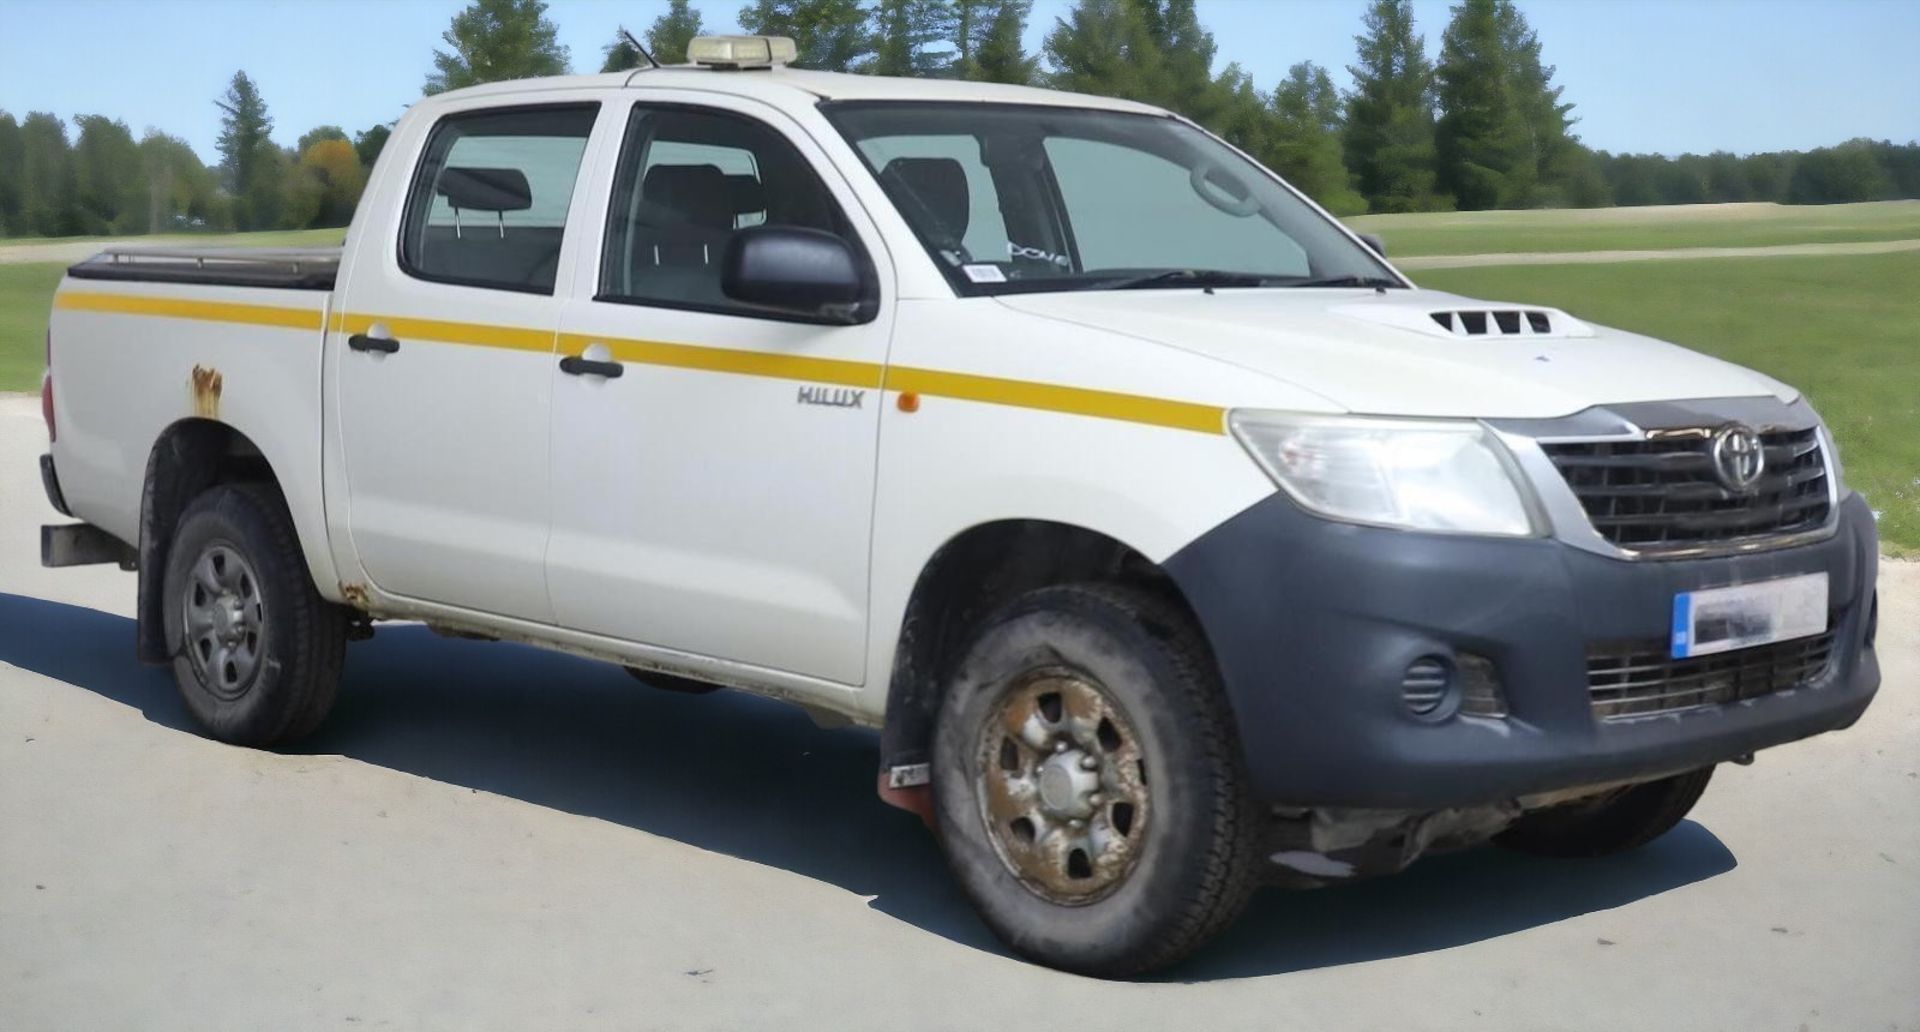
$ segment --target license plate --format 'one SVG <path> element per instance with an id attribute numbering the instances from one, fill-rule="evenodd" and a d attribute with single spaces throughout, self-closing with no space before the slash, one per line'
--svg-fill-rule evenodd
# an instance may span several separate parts
<path id="1" fill-rule="evenodd" d="M 1676 594 L 1673 605 L 1671 655 L 1677 659 L 1713 654 L 1819 634 L 1827 630 L 1829 606 L 1829 578 L 1825 572 L 1747 584 Z"/>

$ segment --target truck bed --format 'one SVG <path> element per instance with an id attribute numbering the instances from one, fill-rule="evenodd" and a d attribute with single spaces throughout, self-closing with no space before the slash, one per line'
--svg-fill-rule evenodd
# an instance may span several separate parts
<path id="1" fill-rule="evenodd" d="M 342 256 L 343 246 L 275 249 L 115 246 L 69 268 L 68 274 L 77 279 L 112 280 L 329 291 L 334 287 Z"/>

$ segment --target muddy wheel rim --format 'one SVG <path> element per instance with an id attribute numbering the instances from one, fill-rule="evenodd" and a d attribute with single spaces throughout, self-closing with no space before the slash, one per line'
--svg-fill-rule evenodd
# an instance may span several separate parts
<path id="1" fill-rule="evenodd" d="M 236 550 L 220 543 L 205 547 L 191 567 L 183 597 L 184 648 L 201 683 L 216 696 L 230 701 L 248 692 L 258 671 L 265 644 L 267 614 L 258 576 L 244 557 Z"/>
<path id="2" fill-rule="evenodd" d="M 1095 680 L 1079 671 L 1051 668 L 1029 672 L 1009 685 L 983 725 L 978 746 L 976 792 L 991 843 L 1006 868 L 1031 891 L 1052 903 L 1083 906 L 1108 896 L 1121 885 L 1139 861 L 1149 814 L 1145 762 L 1135 730 L 1123 711 Z"/>

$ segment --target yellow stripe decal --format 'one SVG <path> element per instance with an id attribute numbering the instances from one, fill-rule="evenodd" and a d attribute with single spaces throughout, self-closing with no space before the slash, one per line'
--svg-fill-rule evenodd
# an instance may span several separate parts
<path id="1" fill-rule="evenodd" d="M 1225 433 L 1225 410 L 1220 407 L 1137 395 L 1018 380 L 895 366 L 887 371 L 885 387 L 891 391 L 911 391 L 927 395 L 1117 420 L 1215 434 Z"/>
<path id="2" fill-rule="evenodd" d="M 590 342 L 606 345 L 616 361 L 694 370 L 812 382 L 871 389 L 882 388 L 882 367 L 873 363 L 691 345 L 568 334 L 561 337 L 562 351 L 578 355 Z"/>
<path id="3" fill-rule="evenodd" d="M 318 331 L 322 326 L 322 312 L 317 308 L 296 308 L 124 294 L 84 292 L 60 292 L 55 297 L 55 308 L 69 310 L 223 322 Z"/>
<path id="4" fill-rule="evenodd" d="M 616 361 L 657 366 L 900 392 L 1084 416 L 1223 435 L 1225 410 L 1217 406 L 1053 384 L 906 367 L 887 368 L 874 363 L 641 340 L 567 334 L 558 336 L 559 351 L 576 355 L 590 343 L 606 344 Z M 61 292 L 54 303 L 61 309 L 214 321 L 310 330 L 322 329 L 321 312 L 311 309 L 89 292 Z M 377 323 L 396 338 L 549 353 L 556 351 L 554 332 L 495 325 L 335 312 L 325 326 L 334 332 L 362 333 Z"/>
<path id="5" fill-rule="evenodd" d="M 376 323 L 384 327 L 388 334 L 400 340 L 420 340 L 539 352 L 553 352 L 555 333 L 547 331 L 482 324 L 388 316 L 336 313 L 331 325 L 335 332 L 364 333 Z"/>

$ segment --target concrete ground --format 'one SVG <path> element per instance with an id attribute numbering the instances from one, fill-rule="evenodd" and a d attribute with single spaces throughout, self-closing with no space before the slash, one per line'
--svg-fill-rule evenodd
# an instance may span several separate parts
<path id="1" fill-rule="evenodd" d="M 1753 768 L 1725 767 L 1690 821 L 1646 849 L 1614 859 L 1557 863 L 1483 850 L 1431 860 L 1398 877 L 1309 893 L 1267 892 L 1227 936 L 1160 981 L 1116 985 L 1060 974 L 1007 957 L 965 906 L 916 820 L 873 799 L 874 740 L 866 732 L 817 730 L 796 710 L 733 692 L 693 698 L 646 690 L 612 668 L 515 647 L 445 640 L 405 626 L 352 648 L 340 708 L 301 752 L 274 755 L 222 746 L 193 734 L 166 673 L 132 661 L 132 577 L 110 569 L 39 570 L 35 526 L 49 520 L 32 462 L 46 443 L 31 398 L 0 399 L 0 1029 L 814 1029 L 1528 1029 L 1920 1030 L 1920 564 L 1883 565 L 1882 696 L 1856 728 L 1764 753 Z"/>

